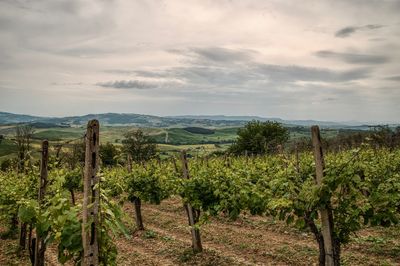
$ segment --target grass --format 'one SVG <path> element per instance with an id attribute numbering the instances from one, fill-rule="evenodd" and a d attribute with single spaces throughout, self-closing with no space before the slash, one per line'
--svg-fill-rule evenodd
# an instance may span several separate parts
<path id="1" fill-rule="evenodd" d="M 229 143 L 234 141 L 236 137 L 236 133 L 238 128 L 231 128 L 215 129 L 213 134 L 201 134 L 189 132 L 182 128 L 170 128 L 158 133 L 152 136 L 155 141 L 159 143 L 165 143 L 166 138 L 168 144 L 179 145 L 197 144 L 214 143 Z M 168 132 L 168 138 L 165 137 Z"/>
<path id="2" fill-rule="evenodd" d="M 33 136 L 34 139 L 38 139 L 41 140 L 46 139 L 50 141 L 59 141 L 63 140 L 79 138 L 79 137 L 83 136 L 83 133 L 73 132 L 64 131 L 58 130 L 54 130 L 50 129 L 52 130 L 46 130 L 35 133 Z"/>
<path id="3" fill-rule="evenodd" d="M 10 140 L 6 139 L 5 139 L 1 141 L 0 146 L 0 157 L 8 155 L 16 152 L 17 150 L 17 148 L 14 142 Z"/>

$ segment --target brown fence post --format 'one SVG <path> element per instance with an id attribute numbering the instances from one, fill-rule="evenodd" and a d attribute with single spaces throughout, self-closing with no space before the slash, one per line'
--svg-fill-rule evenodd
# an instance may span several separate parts
<path id="1" fill-rule="evenodd" d="M 84 251 L 83 266 L 99 266 L 99 247 L 98 243 L 99 225 L 99 217 L 100 213 L 99 204 L 100 199 L 99 182 L 99 178 L 96 174 L 98 169 L 99 161 L 99 122 L 96 120 L 92 120 L 88 122 L 85 140 L 86 144 L 85 158 L 84 181 L 83 216 L 82 234 L 83 248 Z"/>
<path id="2" fill-rule="evenodd" d="M 321 231 L 323 238 L 325 254 L 325 266 L 331 266 L 335 265 L 334 260 L 334 254 L 335 256 L 333 241 L 333 234 L 332 211 L 330 206 L 330 202 L 324 208 L 320 209 L 321 223 Z M 313 149 L 315 161 L 316 169 L 316 181 L 317 185 L 321 186 L 323 182 L 324 168 L 325 167 L 322 148 L 321 142 L 320 131 L 318 126 L 312 126 L 311 128 Z"/>
<path id="3" fill-rule="evenodd" d="M 127 169 L 130 174 L 132 171 L 132 158 L 130 153 L 128 153 L 127 156 Z"/>
<path id="4" fill-rule="evenodd" d="M 48 169 L 48 142 L 49 141 L 45 140 L 42 142 L 41 159 L 39 186 L 38 197 L 39 211 L 40 213 L 43 202 L 46 190 L 47 183 Z M 34 266 L 44 266 L 45 250 L 46 248 L 44 240 L 42 237 L 36 234 L 35 247 L 34 262 Z"/>
<path id="5" fill-rule="evenodd" d="M 200 212 L 195 210 L 188 202 L 186 205 L 185 203 L 185 207 L 188 217 L 189 224 L 191 227 L 192 243 L 193 251 L 196 252 L 202 252 L 202 247 L 200 233 L 199 229 L 195 226 L 199 219 Z M 183 178 L 189 179 L 190 178 L 188 165 L 186 153 L 185 151 L 182 151 L 181 156 L 183 172 Z"/>

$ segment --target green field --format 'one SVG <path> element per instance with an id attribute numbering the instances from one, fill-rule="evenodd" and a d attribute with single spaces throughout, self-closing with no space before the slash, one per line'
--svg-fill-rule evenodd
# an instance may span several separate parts
<path id="1" fill-rule="evenodd" d="M 158 145 L 159 150 L 162 156 L 168 156 L 176 153 L 184 149 L 193 155 L 201 155 L 210 153 L 215 151 L 226 150 L 232 142 L 236 139 L 237 135 L 238 127 L 227 127 L 225 128 L 211 128 L 206 130 L 199 128 L 199 132 L 208 132 L 206 133 L 193 133 L 193 130 L 185 130 L 185 128 L 139 128 L 146 134 L 150 135 Z M 56 127 L 52 128 L 36 128 L 33 137 L 32 145 L 38 148 L 41 140 L 48 139 L 50 144 L 54 144 L 70 140 L 74 140 L 84 136 L 85 131 L 85 127 L 71 127 L 65 128 Z M 137 127 L 127 126 L 102 126 L 100 139 L 103 144 L 109 142 L 118 145 L 122 142 L 125 133 L 137 129 Z M 15 145 L 11 139 L 15 136 L 15 126 L 6 125 L 8 126 L 0 126 L 0 135 L 4 135 L 6 139 L 0 145 L 0 161 L 14 155 L 16 151 Z M 306 127 L 289 127 L 290 139 L 293 140 L 306 137 L 310 137 L 310 130 Z M 324 138 L 336 137 L 339 132 L 337 129 L 322 129 L 321 133 Z"/>
<path id="2" fill-rule="evenodd" d="M 17 150 L 16 146 L 13 141 L 6 139 L 0 143 L 0 158 L 7 155 L 15 153 Z"/>
<path id="3" fill-rule="evenodd" d="M 168 156 L 178 152 L 184 149 L 189 151 L 192 155 L 199 155 L 208 153 L 219 150 L 225 150 L 235 139 L 238 128 L 223 128 L 213 129 L 213 134 L 200 134 L 192 133 L 182 128 L 141 128 L 144 133 L 150 135 L 158 145 L 161 155 Z M 69 128 L 44 128 L 36 129 L 33 137 L 32 144 L 38 148 L 41 140 L 48 138 L 50 145 L 70 140 L 74 140 L 84 136 L 85 131 L 85 127 L 71 127 Z M 100 139 L 103 144 L 109 142 L 118 145 L 120 145 L 125 133 L 137 129 L 136 127 L 126 126 L 102 126 Z M 10 139 L 14 138 L 15 131 L 13 127 L 7 126 L 0 126 L 0 134 L 4 135 L 6 139 L 0 146 L 0 161 L 14 155 L 16 151 L 16 146 Z M 166 140 L 166 134 L 168 134 L 168 138 Z"/>

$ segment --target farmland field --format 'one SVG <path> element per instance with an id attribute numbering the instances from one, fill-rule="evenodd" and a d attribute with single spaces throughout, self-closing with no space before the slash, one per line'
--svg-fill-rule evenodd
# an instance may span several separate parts
<path id="1" fill-rule="evenodd" d="M 232 221 L 225 217 L 214 218 L 207 224 L 202 227 L 203 241 L 205 249 L 204 254 L 192 254 L 190 246 L 190 233 L 184 208 L 179 198 L 172 198 L 157 205 L 144 204 L 143 209 L 144 221 L 146 225 L 146 231 L 136 232 L 132 220 L 135 214 L 131 203 L 125 203 L 124 208 L 132 237 L 128 239 L 121 236 L 116 239 L 117 248 L 119 253 L 116 265 L 278 265 L 313 265 L 317 259 L 318 249 L 310 232 L 298 230 L 283 223 L 267 217 L 257 217 L 246 214 L 242 215 L 238 220 Z M 400 260 L 400 227 L 390 228 L 365 228 L 352 238 L 351 243 L 343 250 L 343 265 L 397 265 Z M 30 265 L 27 257 L 20 259 L 15 252 L 17 245 L 16 240 L 0 240 L 0 265 Z M 50 265 L 58 265 L 56 249 L 52 245 L 46 256 L 46 262 Z"/>
<path id="2" fill-rule="evenodd" d="M 155 142 L 159 144 L 158 148 L 160 151 L 170 155 L 185 149 L 194 155 L 205 154 L 215 151 L 224 151 L 237 137 L 237 132 L 240 127 L 225 127 L 212 129 L 212 134 L 201 134 L 190 132 L 182 128 L 140 128 L 146 134 L 152 137 Z M 85 127 L 43 127 L 41 128 L 35 128 L 32 141 L 34 145 L 38 146 L 41 140 L 47 139 L 51 143 L 55 144 L 76 139 L 83 136 L 85 131 Z M 16 125 L 0 125 L 0 135 L 4 135 L 6 140 L 0 144 L 0 162 L 5 159 L 10 157 L 15 156 L 16 148 L 15 143 L 10 139 L 14 138 Z M 101 127 L 102 135 L 101 141 L 103 144 L 108 142 L 113 144 L 120 145 L 125 133 L 139 128 L 136 127 L 128 126 L 111 126 L 107 125 Z M 291 140 L 307 137 L 310 138 L 310 131 L 306 128 L 299 127 L 295 128 L 289 128 Z M 331 138 L 337 136 L 340 130 L 336 129 L 327 129 L 321 129 L 322 136 L 326 138 Z M 37 157 L 37 154 L 32 155 Z"/>
<path id="3" fill-rule="evenodd" d="M 99 188 L 101 207 L 101 216 L 99 246 L 101 253 L 100 259 L 111 265 L 315 265 L 322 254 L 315 237 L 321 235 L 322 220 L 318 216 L 327 197 L 334 217 L 335 239 L 341 244 L 340 259 L 342 265 L 397 265 L 400 260 L 399 222 L 400 170 L 400 150 L 375 149 L 367 144 L 357 149 L 327 154 L 324 184 L 321 188 L 315 181 L 315 164 L 311 153 L 270 155 L 266 156 L 218 157 L 197 156 L 191 159 L 184 157 L 170 156 L 161 161 L 153 160 L 143 164 L 130 164 L 129 159 L 124 166 L 104 167 L 100 170 L 101 184 Z M 37 202 L 38 178 L 38 167 L 33 165 L 24 173 L 9 171 L 0 173 L 0 180 L 4 187 L 0 194 L 1 226 L 0 265 L 29 265 L 29 247 L 23 246 L 12 236 L 12 220 L 17 218 L 21 227 L 25 224 L 34 237 L 40 229 L 46 240 L 45 261 L 50 265 L 78 263 L 82 258 L 82 208 L 85 204 L 82 188 L 82 169 L 79 164 L 72 168 L 52 163 L 49 172 L 49 183 L 43 203 Z M 195 250 L 192 241 L 194 229 L 201 235 L 202 250 Z M 191 224 L 189 208 L 195 211 L 195 224 Z"/>

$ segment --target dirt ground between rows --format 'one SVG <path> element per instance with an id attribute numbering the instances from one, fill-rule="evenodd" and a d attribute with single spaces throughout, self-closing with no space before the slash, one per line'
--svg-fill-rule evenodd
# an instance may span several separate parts
<path id="1" fill-rule="evenodd" d="M 135 231 L 134 219 L 134 209 L 132 203 L 125 203 L 123 207 L 125 212 L 127 225 L 131 234 L 130 238 L 119 236 L 114 239 L 118 249 L 118 265 L 262 265 L 317 265 L 318 257 L 318 251 L 316 243 L 313 237 L 309 232 L 301 231 L 268 217 L 256 217 L 248 215 L 242 215 L 236 222 L 223 217 L 213 218 L 201 228 L 201 233 L 204 250 L 202 254 L 192 254 L 191 249 L 191 238 L 186 215 L 181 201 L 177 196 L 165 201 L 159 205 L 143 205 L 143 217 L 146 230 L 142 232 Z M 343 248 L 342 259 L 344 265 L 400 265 L 400 227 L 390 228 L 367 228 L 357 233 L 349 244 Z M 18 240 L 0 239 L 0 265 L 30 265 L 27 255 L 19 256 L 16 252 Z M 57 250 L 55 246 L 50 246 L 46 254 L 46 265 L 60 265 L 57 261 Z"/>

